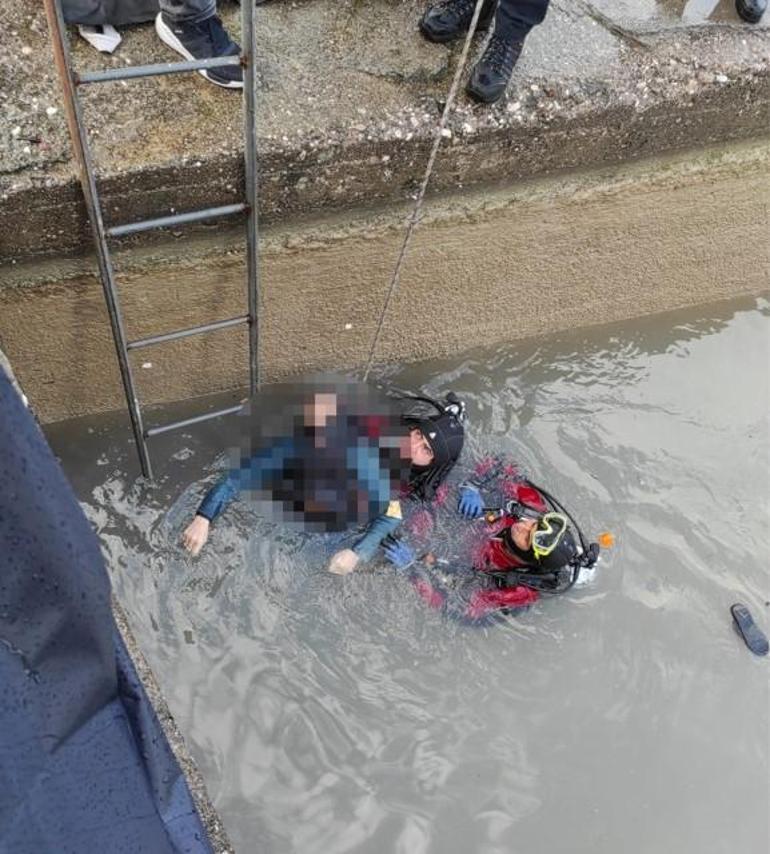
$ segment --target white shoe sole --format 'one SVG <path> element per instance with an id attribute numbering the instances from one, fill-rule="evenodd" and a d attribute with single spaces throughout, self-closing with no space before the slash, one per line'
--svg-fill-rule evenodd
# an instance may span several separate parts
<path id="1" fill-rule="evenodd" d="M 155 28 L 160 40 L 169 47 L 187 59 L 193 61 L 196 59 L 184 46 L 162 19 L 162 13 L 158 13 L 155 22 Z M 236 88 L 243 89 L 243 81 L 222 82 L 211 77 L 206 69 L 201 69 L 197 72 L 210 82 L 223 88 Z"/>

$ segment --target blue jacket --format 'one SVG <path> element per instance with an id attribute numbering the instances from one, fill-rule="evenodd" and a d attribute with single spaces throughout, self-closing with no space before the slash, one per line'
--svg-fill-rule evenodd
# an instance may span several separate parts
<path id="1" fill-rule="evenodd" d="M 393 501 L 387 512 L 376 517 L 367 526 L 364 534 L 352 547 L 362 561 L 371 560 L 375 555 L 383 540 L 389 535 L 395 532 L 402 523 L 401 502 Z"/>
<path id="2" fill-rule="evenodd" d="M 281 471 L 287 459 L 296 452 L 296 441 L 292 438 L 285 438 L 253 455 L 237 469 L 233 469 L 207 492 L 196 513 L 211 521 L 217 518 L 229 503 L 243 490 L 258 490 L 264 486 L 267 475 Z"/>
<path id="3" fill-rule="evenodd" d="M 287 437 L 254 454 L 237 469 L 233 469 L 207 492 L 196 513 L 212 522 L 223 512 L 227 505 L 243 491 L 258 491 L 266 486 L 270 476 L 280 474 L 288 460 L 313 453 L 311 448 L 301 448 L 301 441 L 291 437 Z M 378 449 L 368 444 L 359 444 L 345 449 L 347 470 L 352 472 L 359 489 L 363 489 L 371 506 L 381 507 L 390 500 L 391 479 L 382 470 Z M 387 512 L 376 517 L 368 524 L 365 535 L 353 547 L 364 561 L 373 557 L 382 540 L 402 523 L 398 502 L 391 502 Z"/>

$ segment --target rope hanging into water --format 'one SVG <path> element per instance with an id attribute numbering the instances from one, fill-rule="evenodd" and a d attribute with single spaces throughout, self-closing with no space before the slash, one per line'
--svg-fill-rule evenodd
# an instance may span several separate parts
<path id="1" fill-rule="evenodd" d="M 477 0 L 476 5 L 457 68 L 437 129 L 435 137 L 422 182 L 411 214 L 407 222 L 404 238 L 371 346 L 363 378 L 366 382 L 371 369 L 386 315 L 400 278 L 401 269 L 409 246 L 414 229 L 418 222 L 425 194 L 432 172 L 447 120 L 457 93 L 466 62 L 472 40 L 475 34 L 484 0 Z"/>

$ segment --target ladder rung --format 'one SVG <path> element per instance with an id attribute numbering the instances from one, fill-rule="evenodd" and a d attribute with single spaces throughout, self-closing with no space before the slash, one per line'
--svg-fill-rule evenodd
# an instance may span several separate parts
<path id="1" fill-rule="evenodd" d="M 176 225 L 180 225 L 208 219 L 231 215 L 245 211 L 247 206 L 243 203 L 210 208 L 178 214 L 116 226 L 106 229 L 109 237 L 118 237 L 139 232 Z"/>
<path id="2" fill-rule="evenodd" d="M 205 421 L 222 416 L 238 413 L 243 409 L 242 405 L 238 405 L 231 407 L 213 411 L 205 414 L 155 427 L 145 430 L 145 436 L 148 438 L 166 432 Z"/>
<path id="3" fill-rule="evenodd" d="M 235 65 L 241 64 L 241 57 L 238 55 L 223 57 L 219 57 L 170 63 L 165 63 L 136 66 L 130 66 L 80 74 L 74 74 L 75 82 L 79 84 L 86 84 L 113 81 L 196 71 L 208 68 Z"/>
<path id="4" fill-rule="evenodd" d="M 182 338 L 194 335 L 218 330 L 227 328 L 249 322 L 249 315 L 244 315 L 225 320 L 210 323 L 134 341 L 126 344 L 127 350 L 133 350 Z"/>

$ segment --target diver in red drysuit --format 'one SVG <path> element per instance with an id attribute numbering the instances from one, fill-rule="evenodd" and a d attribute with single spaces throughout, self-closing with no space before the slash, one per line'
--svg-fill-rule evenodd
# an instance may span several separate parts
<path id="1" fill-rule="evenodd" d="M 574 584 L 581 568 L 592 566 L 598 558 L 598 544 L 586 544 L 580 530 L 555 499 L 518 475 L 514 468 L 498 463 L 482 463 L 472 481 L 461 485 L 458 506 L 461 515 L 471 519 L 486 516 L 487 526 L 480 541 L 473 548 L 471 571 L 444 573 L 431 554 L 418 561 L 412 548 L 401 540 L 392 540 L 385 544 L 385 554 L 388 560 L 406 573 L 420 596 L 430 607 L 441 609 L 452 618 L 473 623 L 487 622 L 495 616 L 529 606 L 538 600 L 541 592 L 555 593 L 563 592 Z M 498 510 L 485 510 L 479 489 L 496 477 L 505 505 Z M 571 520 L 578 532 L 579 544 L 575 539 L 569 525 Z"/>

